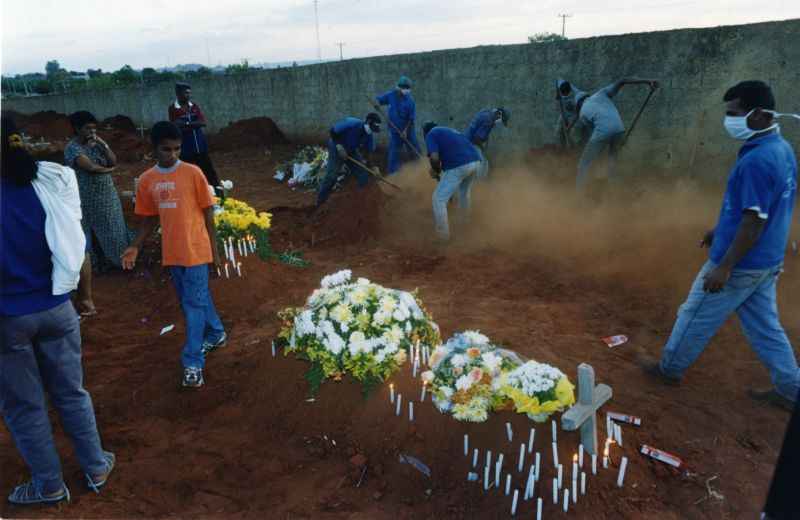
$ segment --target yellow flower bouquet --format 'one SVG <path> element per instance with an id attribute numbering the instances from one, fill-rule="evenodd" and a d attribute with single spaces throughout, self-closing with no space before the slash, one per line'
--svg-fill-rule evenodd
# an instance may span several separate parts
<path id="1" fill-rule="evenodd" d="M 575 403 L 574 386 L 561 371 L 549 365 L 532 361 L 527 362 L 511 371 L 503 374 L 500 379 L 498 393 L 501 398 L 512 401 L 515 410 L 519 413 L 526 413 L 533 421 L 542 422 L 553 413 L 562 411 L 571 406 Z"/>

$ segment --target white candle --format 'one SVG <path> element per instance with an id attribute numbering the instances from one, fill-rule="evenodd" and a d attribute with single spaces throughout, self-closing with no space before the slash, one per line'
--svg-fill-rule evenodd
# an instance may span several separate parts
<path id="1" fill-rule="evenodd" d="M 608 469 L 609 463 L 609 459 L 610 443 L 608 439 L 607 439 L 604 447 L 603 466 L 604 469 Z"/>
<path id="2" fill-rule="evenodd" d="M 242 276 L 241 271 L 241 262 L 238 262 L 236 265 L 237 272 L 239 277 L 241 277 Z"/>
<path id="3" fill-rule="evenodd" d="M 535 438 L 535 428 L 531 428 L 529 436 L 528 445 L 528 454 L 532 454 L 533 446 Z"/>
<path id="4" fill-rule="evenodd" d="M 227 250 L 227 245 L 223 240 L 223 248 L 225 253 L 226 259 L 226 260 L 230 260 L 229 255 L 228 248 Z"/>
<path id="5" fill-rule="evenodd" d="M 512 442 L 513 436 L 513 431 L 510 422 L 506 422 L 505 424 L 507 433 L 507 436 L 509 443 Z"/>
<path id="6" fill-rule="evenodd" d="M 572 480 L 572 485 L 571 492 L 573 500 L 573 503 L 577 504 L 577 497 L 578 499 L 577 493 L 578 489 L 577 488 L 577 480 L 576 478 Z"/>
<path id="7" fill-rule="evenodd" d="M 623 446 L 621 426 L 616 424 L 614 426 L 615 435 L 617 444 L 621 447 Z"/>
<path id="8" fill-rule="evenodd" d="M 501 452 L 498 458 L 498 462 L 502 468 L 502 466 L 504 461 L 504 454 L 502 453 Z"/>
<path id="9" fill-rule="evenodd" d="M 542 516 L 543 504 L 542 499 L 541 497 L 537 499 L 537 514 L 536 519 L 538 520 L 542 520 Z"/>
<path id="10" fill-rule="evenodd" d="M 595 475 L 597 474 L 597 456 L 596 454 L 592 454 L 592 474 Z"/>
<path id="11" fill-rule="evenodd" d="M 534 481 L 533 466 L 529 469 L 528 477 L 526 481 L 524 499 L 527 500 L 532 497 L 533 493 L 533 485 Z"/>
<path id="12" fill-rule="evenodd" d="M 522 472 L 523 470 L 525 454 L 525 445 L 524 443 L 520 445 L 519 459 L 518 462 L 518 472 Z"/>
<path id="13" fill-rule="evenodd" d="M 622 459 L 618 475 L 617 482 L 617 486 L 621 488 L 623 485 L 626 469 L 628 461 L 627 457 L 622 456 Z"/>
<path id="14" fill-rule="evenodd" d="M 552 443 L 552 447 L 553 459 L 554 467 L 558 467 L 559 464 L 558 459 L 558 455 L 557 444 L 558 443 L 554 442 Z"/>
<path id="15" fill-rule="evenodd" d="M 492 454 L 491 450 L 487 450 L 486 457 L 486 466 L 489 467 L 491 466 Z"/>
<path id="16" fill-rule="evenodd" d="M 217 266 L 216 269 L 217 273 L 219 278 L 221 278 L 221 272 L 219 266 Z"/>
<path id="17" fill-rule="evenodd" d="M 558 489 L 559 491 L 557 478 L 553 478 L 553 503 L 557 505 L 558 499 Z"/>
<path id="18" fill-rule="evenodd" d="M 515 489 L 512 502 L 511 514 L 513 517 L 516 513 L 517 506 L 518 500 L 518 490 Z"/>
<path id="19" fill-rule="evenodd" d="M 585 495 L 586 493 L 586 474 L 585 472 L 581 472 L 581 495 Z"/>
<path id="20" fill-rule="evenodd" d="M 505 494 L 507 497 L 510 493 L 511 479 L 511 475 L 509 474 L 507 474 L 505 488 Z"/>
<path id="21" fill-rule="evenodd" d="M 464 453 L 465 457 L 468 456 L 469 450 L 469 439 L 468 434 L 464 434 Z"/>
<path id="22" fill-rule="evenodd" d="M 564 491 L 563 500 L 563 510 L 565 513 L 568 512 L 569 504 L 569 490 L 565 489 Z"/>
<path id="23" fill-rule="evenodd" d="M 557 442 L 557 430 L 556 421 L 552 419 L 551 423 L 552 431 L 552 438 L 554 443 Z"/>
<path id="24" fill-rule="evenodd" d="M 500 483 L 502 467 L 502 460 L 500 459 L 499 458 L 495 466 L 495 485 L 499 490 L 500 486 Z"/>
<path id="25" fill-rule="evenodd" d="M 540 462 L 541 458 L 540 456 L 540 452 L 536 452 L 535 459 L 535 480 L 539 481 L 540 475 Z"/>
<path id="26" fill-rule="evenodd" d="M 607 414 L 606 419 L 607 437 L 613 437 L 614 433 L 613 423 L 609 415 L 608 416 Z"/>
<path id="27" fill-rule="evenodd" d="M 414 421 L 414 404 L 413 402 L 409 402 L 409 421 L 412 422 Z"/>
<path id="28" fill-rule="evenodd" d="M 560 490 L 563 486 L 563 465 L 559 464 L 557 473 L 558 487 Z"/>
<path id="29" fill-rule="evenodd" d="M 397 396 L 396 407 L 396 416 L 400 416 L 402 401 L 402 394 L 398 394 Z"/>
<path id="30" fill-rule="evenodd" d="M 582 443 L 580 444 L 579 445 L 578 460 L 578 464 L 581 468 L 583 467 L 584 455 L 584 447 Z"/>
<path id="31" fill-rule="evenodd" d="M 273 340 L 271 346 L 272 352 L 272 356 L 275 357 L 276 357 L 276 352 L 275 343 Z"/>
<path id="32" fill-rule="evenodd" d="M 393 403 L 395 402 L 395 395 L 394 386 L 391 382 L 389 386 L 390 392 L 390 402 Z"/>
<path id="33" fill-rule="evenodd" d="M 472 466 L 473 468 L 477 467 L 478 458 L 479 454 L 479 451 L 476 447 L 473 452 Z"/>
<path id="34" fill-rule="evenodd" d="M 227 261 L 224 265 L 224 269 L 226 274 L 226 278 L 230 279 L 229 273 L 229 269 Z"/>
<path id="35" fill-rule="evenodd" d="M 427 382 L 423 382 L 421 394 L 421 398 L 420 400 L 421 402 L 425 402 L 426 396 L 426 388 Z"/>
<path id="36" fill-rule="evenodd" d="M 573 455 L 572 472 L 572 476 L 573 480 L 577 478 L 578 466 L 577 460 L 577 455 Z"/>
<path id="37" fill-rule="evenodd" d="M 484 474 L 484 489 L 487 490 L 489 489 L 489 473 L 490 469 L 488 465 L 485 467 Z"/>

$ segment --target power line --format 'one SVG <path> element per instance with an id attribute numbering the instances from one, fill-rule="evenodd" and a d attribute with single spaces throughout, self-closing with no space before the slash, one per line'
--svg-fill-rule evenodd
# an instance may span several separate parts
<path id="1" fill-rule="evenodd" d="M 567 18 L 571 18 L 573 16 L 570 14 L 560 14 L 556 16 L 562 18 L 562 37 L 565 37 L 565 30 L 566 20 Z"/>
<path id="2" fill-rule="evenodd" d="M 340 60 L 343 60 L 343 46 L 346 44 L 343 42 L 338 42 L 335 44 L 339 47 L 340 53 Z"/>
<path id="3" fill-rule="evenodd" d="M 319 27 L 318 4 L 318 0 L 314 0 L 314 5 L 315 23 L 316 29 L 317 51 L 317 55 L 318 61 L 321 61 L 321 47 Z"/>

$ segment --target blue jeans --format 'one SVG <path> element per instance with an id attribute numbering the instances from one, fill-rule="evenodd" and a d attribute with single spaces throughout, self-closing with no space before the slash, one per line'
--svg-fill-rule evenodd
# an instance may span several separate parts
<path id="1" fill-rule="evenodd" d="M 578 172 L 576 180 L 576 188 L 579 193 L 584 193 L 589 177 L 589 171 L 592 164 L 603 151 L 608 147 L 608 159 L 607 168 L 609 181 L 613 180 L 615 176 L 617 156 L 624 139 L 624 132 L 611 135 L 600 134 L 596 131 L 594 131 L 586 144 L 578 165 Z"/>
<path id="2" fill-rule="evenodd" d="M 387 164 L 388 175 L 392 175 L 399 170 L 403 162 L 402 157 L 404 149 L 408 154 L 413 154 L 415 159 L 418 155 L 409 147 L 396 131 L 390 130 L 390 137 Z M 413 145 L 417 152 L 421 151 L 418 143 L 413 122 L 407 130 L 407 140 Z"/>
<path id="3" fill-rule="evenodd" d="M 183 348 L 181 358 L 184 367 L 204 368 L 205 360 L 202 351 L 203 341 L 216 342 L 224 335 L 224 329 L 213 303 L 209 289 L 208 265 L 204 264 L 189 267 L 177 266 L 170 267 L 173 282 L 180 300 L 185 319 L 186 333 L 186 341 Z"/>
<path id="4" fill-rule="evenodd" d="M 723 290 L 717 293 L 703 292 L 704 277 L 716 266 L 709 260 L 703 267 L 694 282 L 686 301 L 679 309 L 677 319 L 669 339 L 663 350 L 660 365 L 663 372 L 670 377 L 680 378 L 688 367 L 695 361 L 717 330 L 734 310 L 738 315 L 744 332 L 751 346 L 770 373 L 772 382 L 778 393 L 793 401 L 800 391 L 800 370 L 792 347 L 779 321 L 776 299 L 776 285 L 782 266 L 759 270 L 734 270 Z"/>
<path id="5" fill-rule="evenodd" d="M 476 151 L 480 157 L 480 166 L 477 175 L 477 179 L 487 179 L 489 175 L 489 162 L 482 147 L 477 145 L 473 145 Z"/>
<path id="6" fill-rule="evenodd" d="M 334 140 L 329 139 L 328 144 L 328 157 L 326 169 L 326 174 L 321 183 L 317 199 L 317 206 L 321 205 L 328 199 L 339 176 L 343 161 L 339 158 Z M 359 187 L 364 187 L 369 181 L 370 174 L 362 168 L 349 161 L 346 161 L 348 171 L 355 176 Z M 365 162 L 361 156 L 357 154 L 353 154 L 353 158 L 363 163 Z"/>
<path id="7" fill-rule="evenodd" d="M 81 340 L 78 318 L 71 302 L 67 301 L 51 309 L 37 313 L 12 317 L 0 317 L 0 405 L 5 423 L 22 457 L 30 469 L 33 481 L 41 492 L 47 494 L 59 491 L 63 485 L 61 463 L 54 444 L 45 393 L 49 394 L 51 402 L 59 414 L 63 428 L 71 440 L 83 472 L 92 475 L 102 474 L 108 469 L 97 428 L 91 397 L 82 385 Z"/>
<path id="8" fill-rule="evenodd" d="M 480 168 L 481 162 L 475 161 L 443 172 L 437 187 L 433 192 L 432 201 L 436 232 L 440 239 L 449 240 L 449 230 L 447 204 L 452 196 L 458 192 L 459 198 L 459 208 L 465 216 L 469 212 L 471 201 L 471 186 Z"/>

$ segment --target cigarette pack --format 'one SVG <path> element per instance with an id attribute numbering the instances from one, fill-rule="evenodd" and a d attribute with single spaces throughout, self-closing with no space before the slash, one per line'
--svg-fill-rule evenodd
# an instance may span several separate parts
<path id="1" fill-rule="evenodd" d="M 607 344 L 609 348 L 612 348 L 623 344 L 628 341 L 628 337 L 625 335 L 616 335 L 602 338 L 603 341 Z"/>
<path id="2" fill-rule="evenodd" d="M 641 453 L 649 457 L 660 461 L 679 469 L 685 467 L 685 463 L 677 456 L 669 453 L 643 444 L 641 448 Z"/>
<path id="3" fill-rule="evenodd" d="M 641 418 L 634 416 L 627 415 L 613 412 L 608 412 L 607 414 L 609 418 L 613 421 L 620 422 L 636 426 L 641 426 Z"/>

